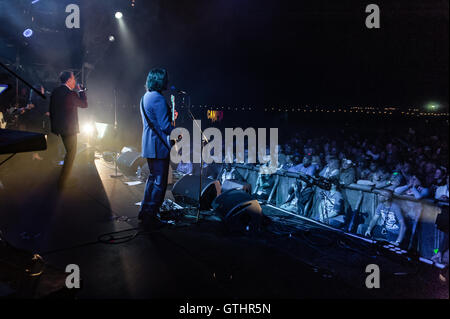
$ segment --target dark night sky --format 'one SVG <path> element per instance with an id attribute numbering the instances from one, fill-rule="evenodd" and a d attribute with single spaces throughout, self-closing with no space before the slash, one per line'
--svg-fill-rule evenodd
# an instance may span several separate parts
<path id="1" fill-rule="evenodd" d="M 163 66 L 169 69 L 172 84 L 191 93 L 194 104 L 231 105 L 343 105 L 418 106 L 431 100 L 448 105 L 448 1 L 373 1 L 381 7 L 381 30 L 370 30 L 365 27 L 365 6 L 372 2 L 360 1 L 193 0 L 189 1 L 172 0 L 136 1 L 136 8 L 132 9 L 128 0 L 107 1 L 99 0 L 64 1 L 58 2 L 60 7 L 67 3 L 80 3 L 82 11 L 82 27 L 80 32 L 63 30 L 55 36 L 35 36 L 30 46 L 40 46 L 40 54 L 47 48 L 52 48 L 50 53 L 41 54 L 40 60 L 50 64 L 56 60 L 63 67 L 78 67 L 83 58 L 92 63 L 102 56 L 89 80 L 92 87 L 96 89 L 98 99 L 108 99 L 111 87 L 122 89 L 123 100 L 137 100 L 142 92 L 146 74 L 152 66 Z M 118 9 L 123 10 L 130 37 L 122 38 L 112 14 Z M 53 25 L 65 17 L 64 11 L 58 16 L 58 7 L 54 4 Z M 114 34 L 117 40 L 110 46 L 106 40 L 107 34 Z M 40 0 L 41 5 L 50 5 L 55 0 Z M 85 41 L 76 41 L 83 36 Z"/>

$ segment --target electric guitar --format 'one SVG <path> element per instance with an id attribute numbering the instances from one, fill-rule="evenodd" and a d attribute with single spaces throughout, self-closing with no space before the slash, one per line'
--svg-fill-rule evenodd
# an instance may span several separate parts
<path id="1" fill-rule="evenodd" d="M 7 109 L 5 114 L 2 114 L 3 120 L 1 128 L 6 128 L 6 126 L 11 127 L 17 127 L 18 125 L 19 117 L 29 110 L 33 109 L 35 107 L 33 104 L 29 104 L 25 107 L 20 107 L 16 103 L 16 105 L 11 107 Z M 5 127 L 2 126 L 4 125 Z"/>

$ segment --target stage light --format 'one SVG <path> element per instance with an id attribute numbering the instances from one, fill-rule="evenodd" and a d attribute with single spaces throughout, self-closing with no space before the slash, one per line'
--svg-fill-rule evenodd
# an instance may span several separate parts
<path id="1" fill-rule="evenodd" d="M 115 18 L 118 19 L 122 19 L 123 17 L 123 16 L 122 12 L 116 12 L 115 14 Z"/>
<path id="2" fill-rule="evenodd" d="M 90 136 L 94 133 L 95 127 L 90 123 L 86 123 L 83 127 L 82 132 L 87 135 Z"/>
<path id="3" fill-rule="evenodd" d="M 34 0 L 30 3 L 33 4 L 34 4 L 40 1 L 41 0 Z"/>
<path id="4" fill-rule="evenodd" d="M 95 126 L 98 133 L 98 134 L 97 138 L 102 139 L 105 135 L 105 134 L 108 124 L 104 123 L 95 122 Z"/>
<path id="5" fill-rule="evenodd" d="M 0 84 L 0 94 L 4 92 L 8 87 L 8 85 L 6 84 Z"/>
<path id="6" fill-rule="evenodd" d="M 108 38 L 108 39 L 110 42 L 114 42 L 115 41 L 115 37 L 112 35 L 111 34 Z"/>
<path id="7" fill-rule="evenodd" d="M 23 32 L 23 36 L 27 38 L 31 37 L 33 35 L 33 31 L 31 29 L 27 29 Z"/>

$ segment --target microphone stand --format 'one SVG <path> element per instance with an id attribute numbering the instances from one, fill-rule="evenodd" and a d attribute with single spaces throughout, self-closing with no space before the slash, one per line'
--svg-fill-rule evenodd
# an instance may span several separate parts
<path id="1" fill-rule="evenodd" d="M 204 142 L 205 144 L 209 143 L 208 139 L 206 137 L 201 129 L 201 128 L 196 121 L 194 116 L 190 110 L 189 109 L 189 113 L 193 121 L 197 126 L 201 134 L 200 155 L 200 169 L 199 182 L 198 203 L 197 210 L 196 223 L 200 222 L 199 221 L 200 213 L 201 198 L 202 188 L 202 181 L 203 161 L 203 156 L 202 154 L 203 150 L 203 146 Z"/>
<path id="2" fill-rule="evenodd" d="M 117 135 L 117 92 L 115 88 L 114 90 L 114 130 L 116 137 Z M 118 174 L 117 169 L 118 169 L 117 165 L 118 153 L 116 150 L 115 155 L 115 161 L 114 159 L 115 165 L 115 174 L 110 175 L 111 178 L 119 178 L 123 176 L 122 174 Z"/>

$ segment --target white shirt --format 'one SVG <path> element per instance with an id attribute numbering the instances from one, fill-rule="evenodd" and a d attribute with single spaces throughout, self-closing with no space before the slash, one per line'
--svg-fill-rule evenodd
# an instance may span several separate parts
<path id="1" fill-rule="evenodd" d="M 442 196 L 446 196 L 449 197 L 449 191 L 448 184 L 446 185 L 444 185 L 437 188 L 435 194 L 435 199 L 439 200 Z"/>

